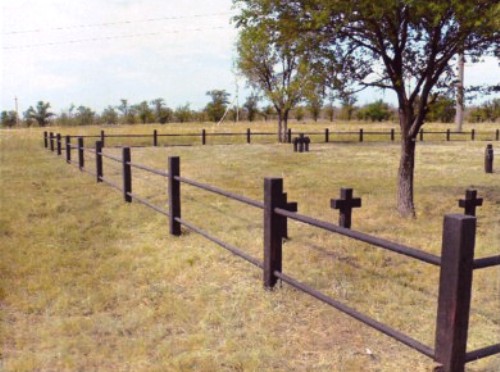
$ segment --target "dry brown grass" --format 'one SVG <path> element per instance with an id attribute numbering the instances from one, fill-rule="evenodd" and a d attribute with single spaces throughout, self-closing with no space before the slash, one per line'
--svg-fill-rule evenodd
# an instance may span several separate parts
<path id="1" fill-rule="evenodd" d="M 262 290 L 261 272 L 189 231 L 177 239 L 169 237 L 165 218 L 138 204 L 126 205 L 116 191 L 98 183 L 41 148 L 41 130 L 2 131 L 1 168 L 1 316 L 2 368 L 8 371 L 96 370 L 145 371 L 184 370 L 383 371 L 430 370 L 431 360 L 285 285 L 271 293 Z M 220 146 L 132 149 L 132 161 L 165 169 L 167 156 L 180 155 L 182 175 L 261 200 L 264 176 L 283 176 L 290 200 L 299 201 L 299 212 L 336 222 L 336 215 L 329 207 L 329 198 L 337 196 L 339 187 L 350 186 L 363 198 L 363 208 L 354 212 L 354 228 L 439 254 L 442 219 L 444 213 L 459 212 L 457 201 L 467 187 L 475 186 L 486 203 L 480 210 L 476 256 L 496 255 L 500 246 L 500 173 L 485 175 L 482 170 L 483 143 L 424 143 L 418 145 L 416 185 L 418 220 L 401 220 L 395 212 L 395 176 L 399 149 L 397 144 L 379 143 L 314 145 L 310 154 L 293 154 L 286 145 Z M 290 239 L 284 246 L 284 271 L 409 334 L 427 344 L 433 345 L 438 271 L 434 268 L 358 243 L 291 222 Z M 262 254 L 262 212 L 183 185 L 183 217 L 259 258 Z M 500 342 L 500 269 L 484 269 L 475 274 L 469 349 Z M 160 204 L 166 203 L 165 180 L 134 170 L 134 191 Z M 468 365 L 472 371 L 497 371 L 500 365 L 498 356 Z M 104 174 L 119 182 L 119 170 L 106 160 Z M 117 132 L 144 133 L 144 126 L 112 129 Z M 74 133 L 97 133 L 99 128 L 71 128 Z M 207 125 L 200 124 L 181 128 L 189 132 Z M 228 124 L 216 130 L 234 130 Z M 244 130 L 249 124 L 241 124 L 235 128 Z M 168 130 L 177 131 L 179 126 L 169 126 Z M 167 126 L 146 127 L 166 130 Z M 261 123 L 258 130 L 270 129 Z M 118 155 L 116 149 L 105 150 Z"/>

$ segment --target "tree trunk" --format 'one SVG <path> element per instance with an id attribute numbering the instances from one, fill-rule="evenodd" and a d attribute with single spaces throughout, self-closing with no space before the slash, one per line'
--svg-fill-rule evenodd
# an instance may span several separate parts
<path id="1" fill-rule="evenodd" d="M 277 112 L 278 120 L 278 142 L 283 142 L 282 138 L 282 124 L 283 120 L 282 116 L 281 111 L 278 110 Z"/>
<path id="2" fill-rule="evenodd" d="M 398 173 L 398 186 L 397 209 L 401 216 L 408 217 L 415 217 L 415 210 L 413 196 L 414 170 L 415 164 L 415 153 L 416 143 L 415 139 L 410 136 L 403 134 L 401 142 L 401 152 L 400 163 Z"/>
<path id="3" fill-rule="evenodd" d="M 285 110 L 283 114 L 282 134 L 282 136 L 283 141 L 282 142 L 286 143 L 288 139 L 288 121 L 289 111 L 287 110 Z"/>

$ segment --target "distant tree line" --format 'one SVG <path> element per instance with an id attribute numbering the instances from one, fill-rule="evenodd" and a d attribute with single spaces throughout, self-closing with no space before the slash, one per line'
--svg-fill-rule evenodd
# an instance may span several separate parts
<path id="1" fill-rule="evenodd" d="M 10 128 L 19 125 L 27 127 L 34 126 L 44 127 L 49 125 L 66 126 L 136 124 L 202 122 L 218 122 L 222 119 L 229 121 L 239 120 L 252 122 L 258 120 L 278 120 L 278 113 L 272 104 L 259 106 L 262 98 L 253 92 L 238 109 L 228 101 L 230 96 L 225 90 L 212 90 L 206 93 L 212 99 L 202 110 L 191 109 L 189 103 L 172 108 L 168 107 L 163 98 L 158 98 L 151 101 L 143 101 L 137 104 L 129 104 L 128 99 L 121 99 L 119 104 L 115 106 L 108 105 L 101 113 L 97 113 L 89 107 L 72 105 L 58 114 L 53 113 L 49 102 L 40 101 L 34 106 L 30 106 L 19 119 L 15 111 L 2 111 L 0 115 L 1 126 Z M 398 118 L 397 108 L 381 100 L 377 100 L 363 105 L 357 105 L 354 97 L 344 99 L 338 107 L 331 102 L 325 104 L 312 100 L 304 104 L 299 104 L 289 110 L 289 118 L 301 122 L 322 120 L 332 122 L 337 120 L 344 121 L 351 121 L 382 122 L 387 121 L 396 122 Z M 495 99 L 470 107 L 466 111 L 467 120 L 472 123 L 495 122 L 500 119 L 500 99 Z M 455 101 L 451 98 L 444 96 L 439 96 L 428 107 L 427 122 L 453 123 L 455 115 Z"/>

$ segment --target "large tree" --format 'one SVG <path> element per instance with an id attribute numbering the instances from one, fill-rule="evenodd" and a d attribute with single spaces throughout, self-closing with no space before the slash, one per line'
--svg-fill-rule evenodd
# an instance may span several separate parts
<path id="1" fill-rule="evenodd" d="M 245 0 L 246 8 L 242 15 L 256 22 L 263 23 L 282 14 L 293 14 L 295 18 L 289 18 L 289 24 L 294 24 L 300 35 L 314 35 L 311 51 L 316 57 L 326 82 L 337 88 L 340 80 L 346 87 L 350 83 L 358 88 L 369 86 L 393 90 L 397 98 L 401 135 L 401 154 L 398 175 L 398 209 L 401 215 L 415 216 L 413 196 L 416 136 L 424 123 L 428 107 L 441 88 L 450 86 L 453 79 L 453 73 L 450 62 L 462 50 L 473 56 L 483 55 L 489 51 L 498 51 L 500 8 L 496 0 L 450 0 L 442 1 L 418 0 L 295 0 L 287 1 L 285 9 L 281 11 L 283 0 Z M 266 3 L 266 12 L 254 3 Z"/>
<path id="2" fill-rule="evenodd" d="M 206 105 L 205 110 L 210 120 L 215 122 L 219 122 L 223 117 L 227 109 L 227 105 L 229 104 L 229 96 L 231 95 L 224 90 L 216 90 L 218 89 L 206 92 L 206 96 L 207 95 L 211 97 L 211 101 Z"/>
<path id="3" fill-rule="evenodd" d="M 26 117 L 30 120 L 34 120 L 38 123 L 40 127 L 46 127 L 49 123 L 49 119 L 55 114 L 49 111 L 50 107 L 50 103 L 41 101 L 40 100 L 37 104 L 36 108 L 34 108 L 31 105 L 26 112 Z"/>
<path id="4" fill-rule="evenodd" d="M 281 2 L 277 10 L 271 1 L 263 0 L 235 0 L 235 4 L 241 5 L 241 15 L 235 18 L 240 31 L 237 45 L 238 55 L 237 64 L 239 69 L 248 80 L 251 87 L 262 92 L 275 108 L 278 119 L 278 140 L 282 142 L 286 141 L 289 112 L 304 98 L 307 90 L 312 89 L 310 69 L 308 67 L 308 55 L 304 46 L 304 41 L 295 27 L 288 22 L 296 17 L 293 7 L 289 7 L 286 2 Z"/>
<path id="5" fill-rule="evenodd" d="M 8 128 L 15 126 L 18 120 L 17 114 L 16 111 L 2 111 L 0 115 L 0 119 L 1 125 L 5 127 L 10 127 Z"/>

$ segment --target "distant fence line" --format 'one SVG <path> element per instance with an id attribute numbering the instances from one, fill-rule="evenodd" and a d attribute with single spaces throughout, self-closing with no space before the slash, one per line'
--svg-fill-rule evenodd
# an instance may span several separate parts
<path id="1" fill-rule="evenodd" d="M 139 139 L 138 146 L 160 146 L 165 145 L 198 144 L 205 145 L 209 142 L 209 138 L 214 139 L 218 137 L 225 138 L 227 143 L 262 143 L 262 138 L 272 142 L 278 135 L 274 132 L 254 132 L 249 128 L 244 132 L 208 132 L 205 128 L 199 132 L 177 133 L 159 133 L 156 129 L 150 134 L 108 134 L 102 129 L 98 135 L 64 135 L 70 139 L 78 137 L 99 139 L 104 146 L 109 140 L 126 139 Z M 287 135 L 287 142 L 291 144 L 292 136 L 302 134 L 310 136 L 313 142 L 333 143 L 338 142 L 362 142 L 366 141 L 379 142 L 389 141 L 393 142 L 400 139 L 400 132 L 393 129 L 376 131 L 372 130 L 367 131 L 362 128 L 356 131 L 334 131 L 325 127 L 325 131 L 302 131 L 289 129 Z M 478 131 L 474 130 L 459 132 L 448 129 L 444 131 L 426 131 L 422 128 L 418 135 L 418 141 L 500 141 L 500 129 L 488 131 Z M 45 133 L 45 146 L 48 147 L 48 141 L 54 136 L 53 132 Z M 124 145 L 132 145 L 128 143 Z"/>
<path id="2" fill-rule="evenodd" d="M 500 344 L 489 345 L 473 351 L 467 351 L 467 345 L 473 274 L 475 270 L 500 266 L 500 255 L 482 258 L 474 258 L 476 227 L 475 207 L 482 205 L 482 199 L 478 199 L 475 191 L 468 191 L 465 200 L 460 200 L 460 206 L 464 207 L 469 215 L 459 214 L 444 215 L 441 257 L 436 255 L 375 236 L 350 229 L 350 210 L 362 204 L 352 197 L 352 190 L 342 190 L 340 199 L 332 200 L 332 208 L 341 209 L 341 216 L 338 225 L 297 213 L 297 203 L 289 202 L 283 188 L 283 178 L 264 178 L 264 201 L 259 201 L 181 176 L 180 157 L 168 157 L 168 172 L 132 162 L 131 147 L 123 147 L 121 157 L 105 153 L 102 141 L 97 141 L 93 147 L 84 147 L 84 137 L 78 137 L 76 145 L 66 141 L 66 161 L 70 164 L 76 164 L 81 171 L 93 175 L 97 182 L 102 182 L 119 191 L 127 203 L 136 201 L 168 217 L 169 234 L 180 237 L 183 227 L 197 233 L 250 263 L 263 271 L 263 286 L 271 290 L 279 280 L 325 303 L 434 360 L 443 372 L 463 372 L 467 363 L 500 353 Z M 283 272 L 282 246 L 283 240 L 288 234 L 288 219 L 332 233 L 347 237 L 439 268 L 438 299 L 434 348 L 429 346 L 321 292 Z M 184 219 L 181 212 L 182 200 L 181 183 L 240 202 L 263 211 L 263 259 L 253 257 L 241 249 L 223 241 Z M 166 206 L 159 206 L 133 192 L 133 169 L 140 169 L 167 180 L 167 190 L 168 202 Z M 105 177 L 103 158 L 120 165 L 122 183 L 118 184 Z M 86 168 L 85 153 L 94 155 L 95 172 Z M 61 155 L 62 139 L 60 135 L 56 137 L 56 146 L 50 146 L 51 151 Z M 77 151 L 77 161 L 72 159 L 73 150 Z"/>

